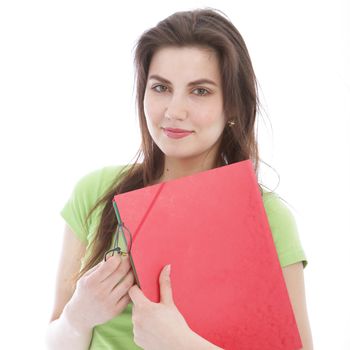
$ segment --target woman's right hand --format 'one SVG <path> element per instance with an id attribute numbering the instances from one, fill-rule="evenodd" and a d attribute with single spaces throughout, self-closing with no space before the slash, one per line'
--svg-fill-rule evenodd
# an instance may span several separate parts
<path id="1" fill-rule="evenodd" d="M 130 301 L 128 291 L 134 283 L 135 280 L 128 256 L 122 257 L 118 254 L 107 258 L 107 261 L 102 261 L 84 274 L 77 282 L 76 289 L 71 299 L 66 306 L 67 317 L 75 329 L 84 331 L 91 329 L 95 326 L 106 322 L 120 314 L 125 308 Z"/>

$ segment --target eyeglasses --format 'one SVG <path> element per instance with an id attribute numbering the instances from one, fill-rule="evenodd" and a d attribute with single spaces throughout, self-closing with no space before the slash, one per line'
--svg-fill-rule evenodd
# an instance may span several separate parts
<path id="1" fill-rule="evenodd" d="M 128 228 L 125 226 L 123 222 L 119 223 L 119 221 L 117 227 L 115 234 L 114 235 L 114 239 L 113 248 L 105 252 L 104 256 L 104 260 L 106 261 L 108 256 L 113 256 L 115 252 L 121 256 L 125 256 L 130 255 L 132 244 L 132 236 Z M 124 231 L 125 231 L 129 234 L 126 238 Z"/>
<path id="2" fill-rule="evenodd" d="M 105 252 L 104 257 L 104 261 L 106 261 L 108 256 L 114 256 L 115 252 L 122 256 L 129 256 L 130 263 L 134 274 L 135 280 L 139 288 L 141 288 L 131 253 L 132 243 L 132 235 L 130 231 L 124 224 L 121 219 L 120 214 L 115 201 L 113 199 L 113 205 L 118 222 L 113 245 L 114 247 Z M 126 237 L 124 231 L 125 231 L 129 234 Z"/>

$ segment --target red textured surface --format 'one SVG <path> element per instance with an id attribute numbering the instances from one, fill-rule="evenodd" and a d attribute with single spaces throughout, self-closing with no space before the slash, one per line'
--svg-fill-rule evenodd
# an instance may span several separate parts
<path id="1" fill-rule="evenodd" d="M 296 350 L 302 347 L 299 335 L 259 189 L 251 161 L 247 160 L 233 164 L 115 196 L 115 200 L 124 223 L 130 230 L 133 236 L 132 254 L 142 290 L 148 298 L 155 302 L 159 302 L 159 273 L 165 264 L 172 264 L 171 277 L 174 300 L 192 330 L 213 343 L 225 349 L 250 350 Z"/>

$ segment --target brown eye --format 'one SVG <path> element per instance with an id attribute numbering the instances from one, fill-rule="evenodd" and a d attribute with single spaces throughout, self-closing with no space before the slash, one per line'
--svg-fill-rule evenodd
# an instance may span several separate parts
<path id="1" fill-rule="evenodd" d="M 166 86 L 162 85 L 157 85 L 152 88 L 152 89 L 156 90 L 155 91 L 160 93 L 161 92 L 165 92 L 167 88 Z"/>
<path id="2" fill-rule="evenodd" d="M 198 88 L 193 91 L 197 91 L 200 93 L 196 93 L 196 95 L 203 96 L 207 95 L 208 93 L 209 95 L 209 91 L 206 89 L 202 88 Z"/>

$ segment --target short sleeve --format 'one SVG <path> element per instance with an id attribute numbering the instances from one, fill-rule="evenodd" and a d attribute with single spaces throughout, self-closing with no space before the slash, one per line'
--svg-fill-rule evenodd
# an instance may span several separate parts
<path id="1" fill-rule="evenodd" d="M 65 204 L 60 214 L 72 230 L 81 241 L 88 243 L 89 226 L 91 222 L 90 218 L 86 223 L 86 218 L 91 210 L 104 193 L 108 186 L 111 185 L 112 180 L 116 178 L 118 171 L 121 167 L 106 167 L 101 169 L 95 170 L 81 177 L 75 185 L 69 199 Z"/>
<path id="2" fill-rule="evenodd" d="M 304 269 L 308 263 L 300 240 L 297 225 L 294 216 L 291 211 L 278 195 L 271 192 L 263 194 L 264 204 L 270 227 L 277 252 L 281 266 L 284 267 L 302 261 Z"/>

